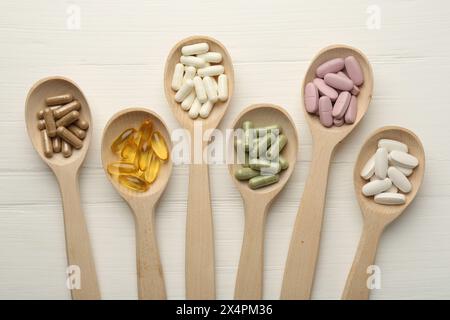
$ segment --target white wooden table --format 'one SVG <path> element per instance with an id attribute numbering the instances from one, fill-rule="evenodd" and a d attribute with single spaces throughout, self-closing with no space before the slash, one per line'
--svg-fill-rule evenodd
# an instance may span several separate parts
<path id="1" fill-rule="evenodd" d="M 172 129 L 179 127 L 166 102 L 163 91 L 163 69 L 167 53 L 178 40 L 193 34 L 211 35 L 225 44 L 233 58 L 235 69 L 235 94 L 228 112 L 220 127 L 225 130 L 243 108 L 256 102 L 271 102 L 285 107 L 295 121 L 300 137 L 298 161 L 292 178 L 272 208 L 267 223 L 265 256 L 264 299 L 278 299 L 291 232 L 310 163 L 311 153 L 311 137 L 300 106 L 300 84 L 311 57 L 323 47 L 335 43 L 346 43 L 360 48 L 370 58 L 375 74 L 374 98 L 368 113 L 362 123 L 337 151 L 331 168 L 321 246 L 313 299 L 335 299 L 340 297 L 359 239 L 362 221 L 352 184 L 353 165 L 362 142 L 374 129 L 391 124 L 407 127 L 419 135 L 427 152 L 426 177 L 417 199 L 400 219 L 388 228 L 381 241 L 377 262 L 382 271 L 382 288 L 371 293 L 374 299 L 450 298 L 450 150 L 449 107 L 450 75 L 450 3 L 444 0 L 421 1 L 297 1 L 129 1 L 47 0 L 33 1 L 1 0 L 0 5 L 0 191 L 0 299 L 66 299 L 70 297 L 65 285 L 66 263 L 61 201 L 55 178 L 33 149 L 27 136 L 24 121 L 25 96 L 34 82 L 49 75 L 64 75 L 78 82 L 89 100 L 93 116 L 93 140 L 81 176 L 82 205 L 87 218 L 103 299 L 136 299 L 136 285 L 134 223 L 130 211 L 105 177 L 100 160 L 100 138 L 105 123 L 116 112 L 129 106 L 146 106 L 159 113 Z M 213 165 L 210 170 L 216 244 L 217 298 L 232 299 L 243 231 L 243 204 L 225 165 Z M 184 243 L 188 172 L 186 166 L 174 167 L 172 178 L 157 210 L 157 230 L 169 299 L 184 299 Z"/>

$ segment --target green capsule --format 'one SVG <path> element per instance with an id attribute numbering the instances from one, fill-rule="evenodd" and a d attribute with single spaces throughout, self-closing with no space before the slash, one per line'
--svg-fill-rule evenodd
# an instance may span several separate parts
<path id="1" fill-rule="evenodd" d="M 257 154 L 260 156 L 265 155 L 270 148 L 271 145 L 275 140 L 277 138 L 275 134 L 270 133 L 265 135 L 264 136 L 259 138 L 257 145 Z"/>
<path id="2" fill-rule="evenodd" d="M 261 175 L 254 177 L 249 180 L 249 187 L 252 189 L 257 189 L 268 185 L 273 184 L 279 181 L 279 175 L 277 174 L 275 175 Z"/>
<path id="3" fill-rule="evenodd" d="M 277 157 L 281 152 L 287 143 L 287 138 L 284 134 L 280 134 L 277 138 L 276 140 L 267 151 L 266 153 L 266 157 L 269 159 L 273 159 Z"/>
<path id="4" fill-rule="evenodd" d="M 250 158 L 249 164 L 250 168 L 254 169 L 255 170 L 261 170 L 261 168 L 266 168 L 271 166 L 271 162 L 269 160 L 265 159 L 260 159 Z"/>
<path id="5" fill-rule="evenodd" d="M 289 163 L 286 158 L 282 157 L 284 156 L 279 155 L 279 160 L 278 158 L 280 165 L 281 169 L 284 170 L 288 168 L 289 167 Z"/>
<path id="6" fill-rule="evenodd" d="M 248 167 L 249 165 L 249 156 L 247 152 L 245 152 L 244 147 L 243 141 L 240 139 L 236 138 L 235 141 L 235 147 L 238 163 L 239 164 L 240 164 L 244 167 Z"/>
<path id="7" fill-rule="evenodd" d="M 260 170 L 261 174 L 268 175 L 274 175 L 280 172 L 281 170 L 281 166 L 279 162 L 278 161 L 276 162 L 270 162 L 270 165 L 267 167 L 262 167 Z"/>
<path id="8" fill-rule="evenodd" d="M 250 142 L 251 138 L 250 139 L 251 132 L 250 128 L 251 130 L 253 127 L 253 123 L 250 121 L 244 121 L 242 125 L 242 129 L 244 130 L 244 142 L 245 150 L 248 151 L 249 149 Z"/>
<path id="9" fill-rule="evenodd" d="M 281 128 L 278 124 L 274 124 L 264 127 L 258 128 L 257 131 L 259 137 L 263 137 L 263 136 L 267 135 L 267 133 L 281 134 Z"/>
<path id="10" fill-rule="evenodd" d="M 235 177 L 239 180 L 248 180 L 260 174 L 259 172 L 250 168 L 241 168 L 235 171 Z"/>

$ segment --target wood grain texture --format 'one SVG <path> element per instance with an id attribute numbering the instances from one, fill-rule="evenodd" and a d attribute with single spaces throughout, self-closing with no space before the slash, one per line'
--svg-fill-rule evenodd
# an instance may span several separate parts
<path id="1" fill-rule="evenodd" d="M 386 229 L 380 241 L 376 263 L 382 270 L 381 289 L 372 291 L 370 299 L 440 299 L 449 297 L 450 227 L 450 158 L 448 120 L 450 113 L 447 103 L 450 84 L 445 77 L 450 71 L 450 47 L 448 43 L 450 4 L 446 0 L 426 1 L 375 1 L 381 10 L 380 30 L 369 30 L 366 25 L 369 1 L 347 0 L 345 8 L 341 3 L 319 0 L 313 3 L 294 0 L 260 1 L 257 6 L 250 2 L 231 0 L 220 8 L 220 19 L 215 18 L 218 5 L 211 1 L 190 1 L 189 13 L 173 10 L 173 4 L 166 1 L 93 1 L 81 0 L 74 2 L 81 8 L 81 29 L 69 31 L 66 26 L 68 3 L 49 0 L 30 2 L 3 0 L 0 4 L 0 74 L 0 136 L 0 298 L 70 299 L 65 284 L 66 257 L 61 199 L 55 178 L 33 149 L 25 130 L 23 110 L 27 92 L 36 80 L 51 75 L 63 75 L 75 80 L 89 100 L 93 120 L 91 144 L 80 175 L 81 205 L 87 221 L 102 297 L 106 299 L 136 299 L 135 224 L 128 207 L 110 184 L 102 169 L 100 151 L 102 129 L 114 113 L 130 106 L 152 106 L 172 130 L 179 127 L 164 96 L 163 75 L 166 56 L 176 42 L 190 35 L 207 34 L 224 43 L 232 56 L 235 73 L 235 88 L 232 101 L 219 128 L 228 128 L 245 106 L 261 102 L 273 103 L 284 107 L 293 119 L 301 139 L 296 167 L 284 190 L 273 204 L 266 220 L 263 299 L 278 299 L 293 225 L 312 159 L 312 139 L 302 110 L 300 86 L 311 59 L 318 50 L 333 43 L 344 43 L 357 47 L 367 55 L 374 69 L 375 87 L 370 109 L 358 127 L 337 149 L 330 167 L 320 250 L 312 299 L 340 299 L 356 251 L 362 228 L 362 218 L 353 188 L 353 168 L 362 144 L 375 129 L 387 125 L 400 125 L 414 131 L 423 141 L 427 158 L 427 170 L 420 193 L 404 215 Z M 244 226 L 244 205 L 225 164 L 210 165 L 210 188 L 214 222 L 217 299 L 229 299 L 233 297 Z M 185 299 L 185 223 L 188 188 L 188 166 L 174 166 L 172 176 L 156 210 L 155 226 L 169 299 Z"/>

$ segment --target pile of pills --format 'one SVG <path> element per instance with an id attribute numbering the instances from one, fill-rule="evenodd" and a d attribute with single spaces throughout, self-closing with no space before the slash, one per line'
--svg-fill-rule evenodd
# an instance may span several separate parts
<path id="1" fill-rule="evenodd" d="M 366 180 L 371 180 L 363 186 L 362 193 L 368 197 L 374 196 L 374 201 L 379 204 L 390 205 L 401 205 L 405 203 L 405 195 L 411 191 L 412 186 L 408 178 L 413 172 L 414 168 L 418 166 L 419 162 L 417 158 L 408 153 L 408 145 L 395 140 L 385 139 L 378 140 L 378 148 L 375 154 L 370 158 L 361 171 L 361 177 Z"/>
<path id="2" fill-rule="evenodd" d="M 224 66 L 219 64 L 222 60 L 222 55 L 218 52 L 210 52 L 208 43 L 198 43 L 181 47 L 181 52 L 180 63 L 175 64 L 171 87 L 176 92 L 175 97 L 175 101 L 181 104 L 181 108 L 188 113 L 190 118 L 195 119 L 199 116 L 202 118 L 207 118 L 216 102 L 220 101 L 225 102 L 228 98 L 228 80 L 226 74 L 224 74 Z"/>
<path id="3" fill-rule="evenodd" d="M 66 94 L 49 97 L 45 100 L 46 107 L 37 113 L 38 122 L 37 126 L 41 133 L 43 150 L 46 157 L 51 158 L 54 153 L 62 153 L 64 157 L 69 158 L 72 154 L 72 148 L 81 149 L 83 145 L 83 140 L 86 136 L 86 131 L 89 127 L 89 123 L 80 118 L 81 105 L 79 101 L 74 99 L 73 94 Z"/>
<path id="4" fill-rule="evenodd" d="M 364 75 L 358 60 L 353 56 L 349 56 L 345 58 L 336 58 L 328 61 L 320 65 L 316 70 L 316 78 L 305 86 L 304 97 L 305 108 L 307 112 L 318 116 L 322 126 L 329 127 L 335 126 L 339 127 L 345 124 L 353 124 L 357 116 L 357 96 L 360 91 L 360 87 L 364 82 Z"/>
<path id="5" fill-rule="evenodd" d="M 244 181 L 248 180 L 248 184 L 251 189 L 258 189 L 275 183 L 279 181 L 279 175 L 280 171 L 287 169 L 289 165 L 288 161 L 280 154 L 288 142 L 286 135 L 282 134 L 280 126 L 276 124 L 265 127 L 254 128 L 252 121 L 246 121 L 241 125 L 244 132 L 243 139 L 235 139 L 235 146 L 238 156 L 243 153 L 245 158 L 240 161 L 243 162 L 241 167 L 235 171 L 235 177 L 239 180 Z"/>
<path id="6" fill-rule="evenodd" d="M 153 130 L 153 126 L 151 120 L 145 120 L 140 126 L 138 130 L 134 128 L 129 128 L 123 131 L 113 142 L 111 146 L 111 151 L 119 156 L 121 160 L 109 164 L 107 168 L 108 173 L 122 185 L 132 190 L 140 192 L 145 192 L 156 179 L 160 170 L 161 164 L 168 160 L 169 155 L 169 151 L 166 143 L 162 135 L 159 131 Z"/>

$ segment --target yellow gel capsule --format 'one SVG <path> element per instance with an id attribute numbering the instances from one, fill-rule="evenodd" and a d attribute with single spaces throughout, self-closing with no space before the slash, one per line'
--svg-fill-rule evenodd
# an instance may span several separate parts
<path id="1" fill-rule="evenodd" d="M 163 137 L 160 132 L 156 131 L 152 134 L 151 141 L 151 146 L 155 154 L 162 160 L 166 160 L 168 157 L 168 149 L 165 141 Z"/>
<path id="2" fill-rule="evenodd" d="M 156 178 L 157 178 L 160 168 L 160 159 L 154 154 L 156 153 L 151 153 L 149 159 L 149 160 L 146 171 L 145 170 L 144 176 L 145 180 L 149 183 L 153 183 Z"/>
<path id="3" fill-rule="evenodd" d="M 141 125 L 139 128 L 139 129 L 135 135 L 135 141 L 138 146 L 141 142 L 142 141 L 147 141 L 150 137 L 152 131 L 153 125 L 152 127 L 152 122 L 149 120 L 145 120 Z"/>
<path id="4" fill-rule="evenodd" d="M 130 137 L 132 137 L 136 131 L 134 128 L 129 128 L 125 130 L 112 142 L 111 148 L 112 152 L 116 153 L 120 153 L 123 147 Z"/>
<path id="5" fill-rule="evenodd" d="M 137 168 L 135 167 L 134 163 L 118 161 L 119 162 L 114 162 L 109 164 L 107 168 L 109 174 L 113 175 L 126 174 L 133 174 L 137 172 Z"/>
<path id="6" fill-rule="evenodd" d="M 148 161 L 149 163 L 149 158 L 150 154 L 152 151 L 150 144 L 150 140 L 146 140 L 141 143 L 139 149 L 139 169 L 143 171 L 145 171 L 147 167 Z"/>
<path id="7" fill-rule="evenodd" d="M 128 188 L 139 192 L 144 192 L 148 190 L 149 186 L 149 184 L 143 179 L 137 176 L 133 175 L 126 175 L 128 174 L 122 175 L 123 174 L 119 175 L 119 183 Z"/>
<path id="8" fill-rule="evenodd" d="M 127 140 L 124 145 L 121 151 L 121 157 L 128 162 L 135 162 L 135 159 L 138 151 L 138 147 L 134 141 L 132 140 Z"/>

